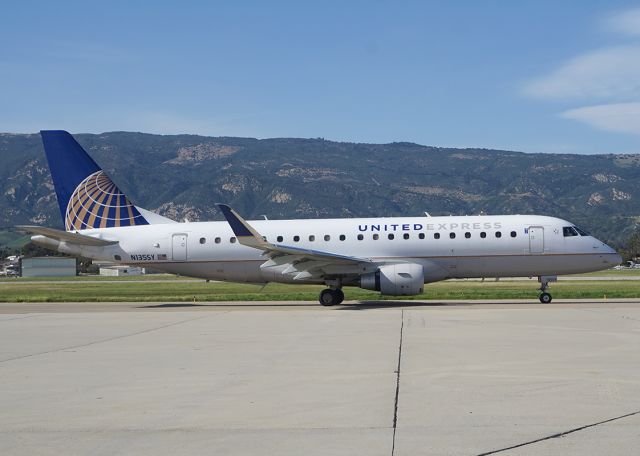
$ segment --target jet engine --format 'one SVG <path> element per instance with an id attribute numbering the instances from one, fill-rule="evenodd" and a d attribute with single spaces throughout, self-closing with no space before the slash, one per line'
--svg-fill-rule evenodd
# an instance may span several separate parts
<path id="1" fill-rule="evenodd" d="M 415 263 L 399 263 L 380 266 L 378 270 L 372 273 L 365 274 L 360 277 L 360 287 L 362 288 L 381 292 L 382 295 L 416 295 L 423 292 L 424 284 L 424 277 L 423 266 Z"/>

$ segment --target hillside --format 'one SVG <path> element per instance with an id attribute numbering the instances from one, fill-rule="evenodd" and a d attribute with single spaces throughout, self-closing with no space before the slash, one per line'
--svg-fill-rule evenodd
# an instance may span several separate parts
<path id="1" fill-rule="evenodd" d="M 533 213 L 564 217 L 582 226 L 604 240 L 620 245 L 636 227 L 640 214 L 640 155 L 575 155 L 529 154 L 498 150 L 437 148 L 408 143 L 374 144 L 341 143 L 317 139 L 263 139 L 182 135 L 168 136 L 122 132 L 82 134 L 75 136 L 119 186 L 136 204 L 175 219 L 204 220 L 221 219 L 213 204 L 226 201 L 247 217 L 294 218 L 419 215 L 426 211 L 434 215 L 462 214 Z M 26 223 L 62 227 L 49 173 L 39 135 L 0 134 L 0 225 L 5 227 Z"/>

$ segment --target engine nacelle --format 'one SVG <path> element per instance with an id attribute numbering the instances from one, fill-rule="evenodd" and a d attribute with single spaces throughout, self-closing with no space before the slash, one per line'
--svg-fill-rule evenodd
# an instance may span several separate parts
<path id="1" fill-rule="evenodd" d="M 413 295 L 422 294 L 424 287 L 424 277 L 423 266 L 415 263 L 401 263 L 381 266 L 376 272 L 362 275 L 360 278 L 360 287 L 362 288 L 381 292 L 382 295 Z"/>

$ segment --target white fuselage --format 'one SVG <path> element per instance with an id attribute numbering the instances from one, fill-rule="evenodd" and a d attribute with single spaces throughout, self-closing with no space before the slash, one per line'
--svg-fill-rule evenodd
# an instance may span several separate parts
<path id="1" fill-rule="evenodd" d="M 604 243 L 588 235 L 565 235 L 563 228 L 573 226 L 568 221 L 552 217 L 528 215 L 469 216 L 285 220 L 250 220 L 251 226 L 271 243 L 285 245 L 372 260 L 379 264 L 404 261 L 423 265 L 425 283 L 451 278 L 562 275 L 607 269 L 620 261 L 619 255 Z M 79 233 L 119 242 L 114 246 L 99 247 L 77 246 L 61 242 L 58 250 L 91 258 L 145 266 L 181 275 L 237 282 L 293 282 L 292 277 L 273 268 L 267 270 L 259 268 L 266 260 L 261 251 L 238 243 L 227 221 L 159 224 L 128 227 L 84 230 Z M 310 283 L 321 283 L 321 280 L 306 280 Z"/>

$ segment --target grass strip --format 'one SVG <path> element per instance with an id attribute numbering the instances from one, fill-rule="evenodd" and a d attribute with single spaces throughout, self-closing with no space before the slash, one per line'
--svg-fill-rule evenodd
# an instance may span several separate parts
<path id="1" fill-rule="evenodd" d="M 126 301 L 139 302 L 162 301 L 187 302 L 198 301 L 316 301 L 319 293 L 324 287 L 315 285 L 300 285 L 270 284 L 265 287 L 259 285 L 196 281 L 190 282 L 133 282 L 109 283 L 74 281 L 62 281 L 58 283 L 0 283 L 0 302 L 75 302 Z M 409 297 L 381 297 L 378 293 L 357 288 L 344 288 L 347 300 L 449 299 L 537 299 L 536 283 L 532 281 L 509 281 L 495 282 L 459 281 L 451 282 L 445 281 L 425 285 L 425 294 Z M 554 298 L 640 298 L 640 281 L 590 281 L 560 282 L 552 284 L 550 290 Z"/>

